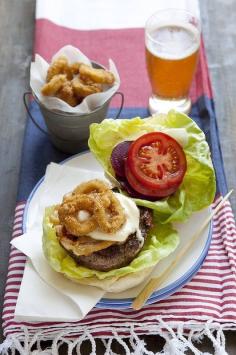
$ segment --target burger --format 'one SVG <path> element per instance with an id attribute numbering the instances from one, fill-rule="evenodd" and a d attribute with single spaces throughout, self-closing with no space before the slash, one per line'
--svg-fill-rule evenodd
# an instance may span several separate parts
<path id="1" fill-rule="evenodd" d="M 99 287 L 110 292 L 119 292 L 135 286 L 144 280 L 161 259 L 165 258 L 176 249 L 179 241 L 178 234 L 172 226 L 171 222 L 187 220 L 192 213 L 209 205 L 215 196 L 215 175 L 210 156 L 209 148 L 202 131 L 189 117 L 172 112 L 168 115 L 143 119 L 136 118 L 128 120 L 105 120 L 99 124 L 92 124 L 90 130 L 89 147 L 110 178 L 112 185 L 105 181 L 95 179 L 81 183 L 65 196 L 59 205 L 48 207 L 45 212 L 43 224 L 43 245 L 44 253 L 51 267 L 75 282 Z M 170 128 L 175 125 L 180 128 Z"/>
<path id="2" fill-rule="evenodd" d="M 52 267 L 72 280 L 80 283 L 99 287 L 114 292 L 119 292 L 135 286 L 144 280 L 151 271 L 154 265 L 163 257 L 168 255 L 178 244 L 178 236 L 174 234 L 174 242 L 170 245 L 168 231 L 162 245 L 155 230 L 157 226 L 151 209 L 137 206 L 133 199 L 115 189 L 106 181 L 95 179 L 80 184 L 72 191 L 63 197 L 61 204 L 46 209 L 44 220 L 43 246 L 46 257 Z"/>
<path id="3" fill-rule="evenodd" d="M 64 251 L 66 257 L 70 257 L 75 262 L 75 268 L 81 267 L 105 274 L 113 270 L 121 269 L 127 267 L 136 257 L 142 249 L 148 234 L 153 225 L 153 214 L 151 209 L 138 207 L 132 199 L 118 192 L 112 190 L 111 186 L 105 181 L 95 179 L 79 185 L 71 192 L 64 197 L 61 204 L 50 208 L 50 212 L 46 214 L 44 224 L 44 246 L 45 254 L 50 263 L 54 266 L 52 259 L 52 253 L 50 252 L 48 235 L 51 235 L 53 230 L 56 237 L 55 241 Z M 108 283 L 110 287 L 117 278 L 111 277 L 106 278 L 104 286 L 104 279 L 100 279 L 92 277 L 84 278 L 74 280 L 79 282 L 101 287 L 106 288 Z M 129 285 L 133 286 L 142 281 L 143 279 L 151 269 L 149 266 L 144 272 L 139 273 L 139 277 L 132 275 L 132 283 Z M 113 289 L 120 290 L 121 279 Z"/>

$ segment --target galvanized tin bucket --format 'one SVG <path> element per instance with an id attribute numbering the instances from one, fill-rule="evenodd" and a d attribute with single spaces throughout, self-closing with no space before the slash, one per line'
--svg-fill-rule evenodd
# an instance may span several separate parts
<path id="1" fill-rule="evenodd" d="M 89 129 L 90 123 L 100 123 L 106 117 L 110 102 L 112 97 L 95 110 L 87 114 L 82 114 L 66 113 L 55 110 L 50 110 L 41 103 L 33 92 L 26 92 L 23 96 L 25 107 L 29 116 L 38 129 L 49 136 L 51 141 L 56 148 L 63 152 L 73 154 L 77 153 L 80 151 L 88 148 Z M 45 122 L 48 131 L 44 130 L 32 115 L 28 107 L 27 98 L 28 95 L 32 95 L 39 106 L 41 112 Z M 112 96 L 120 95 L 121 99 L 120 107 L 116 115 L 115 119 L 119 117 L 124 103 L 124 96 L 122 92 L 117 92 Z M 93 67 L 98 68 L 105 68 L 96 62 L 92 62 Z"/>
<path id="2" fill-rule="evenodd" d="M 26 96 L 31 95 L 31 92 L 26 92 L 23 97 L 24 103 L 29 116 L 38 129 L 49 136 L 51 141 L 56 148 L 63 152 L 73 154 L 77 153 L 80 151 L 88 148 L 89 128 L 91 123 L 100 123 L 106 116 L 110 102 L 112 98 L 105 102 L 104 104 L 88 114 L 83 114 L 83 115 L 64 113 L 57 111 L 50 110 L 40 103 L 36 96 L 33 95 L 35 100 L 39 106 L 46 125 L 48 132 L 43 129 L 32 115 L 29 109 Z M 123 107 L 124 100 L 124 96 L 122 92 L 117 92 L 112 96 L 121 95 L 121 103 L 115 118 L 118 118 Z"/>

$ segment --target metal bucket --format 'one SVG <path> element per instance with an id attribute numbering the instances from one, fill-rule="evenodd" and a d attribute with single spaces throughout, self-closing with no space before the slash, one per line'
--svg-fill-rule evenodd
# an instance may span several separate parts
<path id="1" fill-rule="evenodd" d="M 64 113 L 60 111 L 52 110 L 47 109 L 32 92 L 25 92 L 23 98 L 25 107 L 29 116 L 38 129 L 49 136 L 51 141 L 56 148 L 63 152 L 73 154 L 88 148 L 89 128 L 91 123 L 100 123 L 106 116 L 112 97 L 95 110 L 87 114 L 76 114 Z M 43 129 L 32 115 L 29 109 L 27 101 L 27 96 L 32 94 L 39 107 L 46 124 L 48 132 Z M 115 118 L 118 118 L 123 107 L 124 100 L 124 96 L 122 92 L 117 92 L 112 96 L 121 95 L 121 105 Z M 103 67 L 94 62 L 92 66 L 99 67 Z"/>
<path id="2" fill-rule="evenodd" d="M 56 148 L 63 152 L 73 154 L 88 148 L 89 128 L 91 123 L 100 123 L 106 116 L 111 98 L 101 106 L 88 114 L 81 115 L 69 114 L 64 114 L 60 112 L 49 110 L 43 105 L 39 101 L 36 97 L 34 97 L 39 107 L 46 124 L 48 132 L 43 129 L 32 115 L 27 104 L 27 95 L 31 95 L 31 91 L 24 94 L 24 103 L 29 116 L 38 129 L 49 136 L 51 141 Z M 123 107 L 124 98 L 122 92 L 117 92 L 112 96 L 121 95 L 121 105 L 115 118 L 118 118 Z"/>

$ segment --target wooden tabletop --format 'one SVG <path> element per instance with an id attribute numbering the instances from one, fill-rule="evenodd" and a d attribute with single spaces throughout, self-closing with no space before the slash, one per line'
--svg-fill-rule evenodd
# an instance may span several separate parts
<path id="1" fill-rule="evenodd" d="M 10 241 L 17 190 L 22 146 L 26 117 L 21 95 L 29 89 L 29 67 L 33 45 L 35 0 L 0 0 L 0 128 L 0 175 L 1 179 L 0 192 L 1 211 L 0 216 L 0 308 L 2 308 L 3 295 L 6 275 Z M 229 188 L 236 189 L 236 89 L 236 32 L 235 28 L 236 8 L 236 1 L 230 0 L 222 0 L 208 1 L 200 0 L 203 32 L 213 89 L 221 143 L 227 179 Z M 227 351 L 232 355 L 236 353 L 236 336 L 234 332 L 226 332 Z M 156 336 L 145 337 L 151 351 L 159 351 L 163 345 L 162 340 L 158 340 Z M 211 345 L 209 341 L 204 340 L 200 347 L 202 351 L 211 351 Z M 231 201 L 234 212 L 236 212 L 236 191 Z M 87 354 L 86 347 L 83 354 Z"/>

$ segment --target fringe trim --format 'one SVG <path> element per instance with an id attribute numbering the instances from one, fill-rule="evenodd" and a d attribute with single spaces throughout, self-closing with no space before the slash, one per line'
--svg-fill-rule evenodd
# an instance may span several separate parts
<path id="1" fill-rule="evenodd" d="M 141 326 L 138 324 L 129 325 L 127 324 L 118 329 L 108 327 L 84 328 L 83 333 L 78 337 L 73 337 L 73 334 L 80 333 L 82 328 L 66 328 L 58 333 L 58 331 L 50 335 L 46 329 L 37 332 L 32 336 L 26 326 L 21 328 L 21 332 L 9 335 L 0 346 L 0 354 L 4 355 L 8 355 L 10 349 L 12 355 L 17 351 L 21 355 L 59 355 L 58 351 L 62 344 L 67 344 L 68 348 L 67 355 L 77 354 L 81 354 L 80 350 L 82 343 L 86 340 L 90 341 L 91 349 L 90 355 L 96 355 L 96 344 L 95 339 L 98 338 L 93 336 L 93 331 L 100 332 L 106 332 L 113 333 L 105 339 L 101 338 L 105 349 L 103 355 L 120 355 L 112 351 L 112 345 L 116 340 L 121 346 L 123 355 L 184 355 L 187 351 L 191 350 L 194 355 L 228 355 L 225 348 L 225 342 L 224 329 L 229 329 L 230 325 L 224 325 L 210 321 L 203 324 L 195 324 L 180 322 L 166 322 L 158 316 L 156 324 Z M 140 334 L 153 335 L 159 335 L 166 341 L 162 351 L 155 353 L 147 349 L 145 341 L 140 338 Z M 196 346 L 203 340 L 203 337 L 207 337 L 212 343 L 214 349 L 214 353 L 200 352 Z M 51 340 L 52 342 L 51 347 L 42 351 L 41 342 Z M 123 332 L 127 332 L 128 336 L 120 335 Z M 129 342 L 123 342 L 125 337 Z"/>

